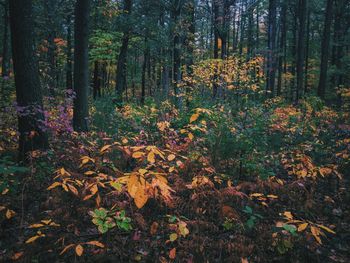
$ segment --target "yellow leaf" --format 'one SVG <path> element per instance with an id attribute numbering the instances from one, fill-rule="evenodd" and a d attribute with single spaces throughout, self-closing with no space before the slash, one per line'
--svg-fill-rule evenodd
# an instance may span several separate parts
<path id="1" fill-rule="evenodd" d="M 147 169 L 139 169 L 138 172 L 142 175 L 146 174 L 148 171 Z"/>
<path id="2" fill-rule="evenodd" d="M 192 133 L 188 133 L 188 138 L 192 141 L 194 137 L 194 135 Z"/>
<path id="3" fill-rule="evenodd" d="M 40 237 L 41 236 L 36 235 L 32 237 L 25 241 L 26 244 L 32 243 Z"/>
<path id="4" fill-rule="evenodd" d="M 67 192 L 68 192 L 68 188 L 66 184 L 62 184 L 62 188 Z"/>
<path id="5" fill-rule="evenodd" d="M 249 195 L 251 196 L 249 197 L 260 197 L 264 195 L 261 193 L 254 193 Z"/>
<path id="6" fill-rule="evenodd" d="M 140 185 L 140 186 L 137 190 L 134 197 L 134 201 L 136 205 L 139 209 L 143 207 L 147 202 L 148 198 L 148 196 L 145 192 L 145 188 Z"/>
<path id="7" fill-rule="evenodd" d="M 96 246 L 102 248 L 106 247 L 103 245 L 105 244 L 100 243 L 102 242 L 96 241 L 90 241 L 85 243 L 86 244 Z"/>
<path id="8" fill-rule="evenodd" d="M 98 191 L 98 188 L 96 184 L 92 185 L 90 189 L 91 195 L 95 195 Z"/>
<path id="9" fill-rule="evenodd" d="M 318 225 L 319 227 L 330 233 L 335 234 L 337 233 L 335 232 L 329 228 L 325 226 L 321 225 Z"/>
<path id="10" fill-rule="evenodd" d="M 84 174 L 88 176 L 91 175 L 95 174 L 95 172 L 93 171 L 88 171 L 84 173 Z"/>
<path id="11" fill-rule="evenodd" d="M 147 157 L 148 162 L 153 163 L 155 163 L 155 156 L 154 152 L 149 152 L 148 156 Z"/>
<path id="12" fill-rule="evenodd" d="M 302 232 L 303 231 L 307 228 L 308 224 L 309 223 L 303 223 L 299 225 L 298 228 L 298 232 Z"/>
<path id="13" fill-rule="evenodd" d="M 50 190 L 56 187 L 61 185 L 61 183 L 59 182 L 55 182 L 46 189 L 49 190 Z"/>
<path id="14" fill-rule="evenodd" d="M 113 145 L 106 145 L 104 146 L 100 149 L 100 152 L 102 153 L 111 147 Z"/>
<path id="15" fill-rule="evenodd" d="M 133 158 L 138 159 L 144 156 L 144 153 L 142 152 L 134 152 L 132 155 Z"/>
<path id="16" fill-rule="evenodd" d="M 41 222 L 47 225 L 51 223 L 53 221 L 50 219 L 46 220 L 41 220 Z"/>
<path id="17" fill-rule="evenodd" d="M 292 214 L 290 213 L 292 212 L 287 211 L 286 212 L 285 211 L 283 215 L 289 220 L 292 220 L 293 218 Z"/>
<path id="18" fill-rule="evenodd" d="M 139 183 L 138 180 L 138 176 L 136 174 L 132 174 L 129 179 L 127 183 L 127 188 L 130 195 L 130 196 L 134 198 L 135 195 L 137 191 Z"/>
<path id="19" fill-rule="evenodd" d="M 33 224 L 28 227 L 30 228 L 39 228 L 44 226 L 45 225 L 38 223 L 40 224 Z"/>
<path id="20" fill-rule="evenodd" d="M 84 251 L 84 249 L 83 248 L 80 244 L 76 246 L 75 251 L 76 253 L 79 257 L 82 256 L 82 255 Z"/>
<path id="21" fill-rule="evenodd" d="M 7 210 L 5 215 L 7 219 L 11 219 L 16 213 L 12 210 L 9 209 Z"/>
<path id="22" fill-rule="evenodd" d="M 168 161 L 172 161 L 177 157 L 173 154 L 171 154 L 167 157 Z"/>
<path id="23" fill-rule="evenodd" d="M 267 195 L 268 198 L 274 199 L 278 199 L 278 196 L 274 195 Z"/>
<path id="24" fill-rule="evenodd" d="M 177 240 L 178 236 L 176 233 L 172 233 L 171 235 L 170 233 L 169 239 L 172 243 L 174 241 Z"/>
<path id="25" fill-rule="evenodd" d="M 199 116 L 199 115 L 200 114 L 196 113 L 192 115 L 190 119 L 190 123 L 191 123 L 197 120 Z"/>

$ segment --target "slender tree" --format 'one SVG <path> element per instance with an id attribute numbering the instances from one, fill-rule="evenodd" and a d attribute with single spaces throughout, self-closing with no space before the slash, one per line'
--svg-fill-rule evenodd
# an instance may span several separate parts
<path id="1" fill-rule="evenodd" d="M 329 57 L 330 36 L 331 24 L 332 17 L 333 1 L 335 0 L 327 0 L 327 6 L 325 12 L 325 17 L 324 28 L 321 47 L 321 58 L 320 75 L 317 95 L 324 99 L 327 82 L 328 61 Z"/>
<path id="2" fill-rule="evenodd" d="M 4 77 L 9 76 L 10 70 L 10 59 L 9 40 L 9 0 L 5 0 L 4 4 L 3 5 L 4 9 L 3 26 L 4 24 L 3 38 L 2 63 L 2 77 Z"/>
<path id="3" fill-rule="evenodd" d="M 74 57 L 74 90 L 76 94 L 74 101 L 74 105 L 73 124 L 74 130 L 83 132 L 88 130 L 88 103 L 89 81 L 89 73 L 88 66 L 89 68 L 88 58 L 89 24 L 90 0 L 77 0 L 75 7 L 75 18 Z"/>
<path id="4" fill-rule="evenodd" d="M 32 4 L 32 0 L 11 0 L 9 5 L 13 58 L 15 77 L 16 94 L 18 110 L 18 130 L 20 135 L 19 140 L 19 158 L 24 159 L 29 151 L 40 149 L 46 149 L 48 146 L 48 137 L 45 131 L 42 100 L 42 96 L 39 78 L 39 71 L 35 53 L 33 30 Z"/>
<path id="5" fill-rule="evenodd" d="M 127 55 L 130 37 L 131 35 L 131 27 L 127 22 L 124 26 L 123 36 L 122 39 L 122 43 L 119 54 L 118 59 L 117 65 L 116 80 L 116 86 L 115 88 L 118 102 L 122 102 L 123 98 L 123 92 L 125 91 L 127 83 L 126 84 L 127 64 Z M 132 0 L 124 0 L 124 5 L 123 9 L 124 13 L 124 17 L 125 17 L 127 21 L 129 16 L 130 17 L 132 9 Z"/>

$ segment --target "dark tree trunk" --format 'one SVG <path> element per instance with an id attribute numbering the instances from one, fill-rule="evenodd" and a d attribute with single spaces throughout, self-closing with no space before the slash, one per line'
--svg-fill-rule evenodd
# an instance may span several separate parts
<path id="1" fill-rule="evenodd" d="M 178 97 L 179 93 L 179 89 L 178 85 L 181 78 L 181 45 L 180 32 L 177 30 L 181 8 L 182 8 L 180 0 L 175 0 L 174 5 L 172 9 L 171 16 L 173 23 L 173 73 L 173 87 L 176 103 L 179 106 L 180 101 Z"/>
<path id="2" fill-rule="evenodd" d="M 89 82 L 89 71 L 88 54 L 89 32 L 89 22 L 90 4 L 90 0 L 77 0 L 75 8 L 75 33 L 74 44 L 75 48 L 74 55 L 74 88 L 76 95 L 74 102 L 74 109 L 73 122 L 74 130 L 83 132 L 88 130 L 88 104 Z"/>
<path id="3" fill-rule="evenodd" d="M 277 92 L 277 96 L 281 96 L 282 86 L 282 80 L 283 68 L 284 50 L 286 39 L 286 32 L 287 34 L 286 27 L 286 26 L 287 4 L 285 3 L 282 4 L 281 13 L 280 33 L 279 45 L 279 49 L 278 66 L 278 79 Z"/>
<path id="4" fill-rule="evenodd" d="M 305 62 L 305 73 L 304 88 L 304 92 L 307 93 L 308 91 L 308 76 L 309 62 L 309 58 L 310 40 L 310 21 L 311 13 L 310 8 L 308 8 L 307 21 L 306 38 L 306 45 Z"/>
<path id="5" fill-rule="evenodd" d="M 3 40 L 2 61 L 2 77 L 4 77 L 9 76 L 10 72 L 10 59 L 9 40 L 9 4 L 8 0 L 6 0 L 4 3 L 4 16 L 3 21 L 4 25 Z"/>
<path id="6" fill-rule="evenodd" d="M 252 56 L 253 50 L 253 17 L 253 10 L 250 10 L 248 14 L 248 31 L 247 33 L 248 37 L 247 42 L 247 56 L 248 58 Z"/>
<path id="7" fill-rule="evenodd" d="M 298 7 L 299 23 L 298 42 L 297 53 L 296 74 L 297 74 L 296 78 L 297 82 L 296 93 L 296 102 L 298 102 L 300 98 L 303 94 L 304 89 L 303 88 L 304 73 L 305 55 L 305 42 L 306 14 L 307 0 L 299 0 L 299 9 Z"/>
<path id="8" fill-rule="evenodd" d="M 19 143 L 19 155 L 20 159 L 24 159 L 29 151 L 40 149 L 46 149 L 48 146 L 48 137 L 45 131 L 41 89 L 40 85 L 38 64 L 36 58 L 35 52 L 33 31 L 32 0 L 11 0 L 9 5 L 13 56 L 15 79 L 16 93 L 18 108 L 18 130 L 20 134 Z"/>
<path id="9" fill-rule="evenodd" d="M 56 47 L 55 38 L 56 36 L 54 19 L 55 11 L 55 2 L 52 1 L 54 0 L 46 0 L 45 3 L 45 7 L 47 15 L 48 34 L 47 37 L 47 46 L 48 50 L 47 54 L 47 58 L 48 72 L 47 70 L 48 78 L 48 90 L 50 95 L 54 95 L 56 86 L 56 71 L 57 73 L 56 66 Z"/>
<path id="10" fill-rule="evenodd" d="M 148 53 L 148 49 L 147 44 L 148 46 L 148 41 L 147 37 L 145 37 L 144 44 L 145 44 L 143 58 L 142 70 L 142 74 L 141 79 L 142 77 L 141 84 L 141 99 L 140 101 L 142 105 L 143 105 L 145 101 L 146 87 L 146 76 L 147 62 L 149 54 Z"/>
<path id="11" fill-rule="evenodd" d="M 99 61 L 95 61 L 94 64 L 94 69 L 93 86 L 93 98 L 96 99 L 97 97 L 101 97 L 101 86 L 100 69 L 100 65 Z"/>
<path id="12" fill-rule="evenodd" d="M 117 65 L 116 82 L 116 90 L 117 100 L 119 103 L 123 101 L 123 93 L 126 89 L 127 59 L 127 55 L 130 36 L 131 32 L 130 31 L 130 27 L 129 25 L 125 25 L 125 29 L 123 33 L 122 44 L 119 54 L 118 59 Z M 124 10 L 126 16 L 129 16 L 132 10 L 132 0 L 124 0 L 124 6 L 123 10 Z"/>
<path id="13" fill-rule="evenodd" d="M 260 36 L 259 38 L 260 31 L 260 16 L 259 12 L 260 12 L 259 6 L 259 2 L 258 1 L 256 8 L 256 41 L 255 39 L 256 43 L 255 42 L 256 46 L 256 50 L 255 53 L 258 53 L 260 48 Z"/>
<path id="14" fill-rule="evenodd" d="M 71 16 L 67 16 L 67 52 L 66 71 L 66 89 L 68 90 L 72 90 L 73 88 L 73 72 L 72 53 L 72 43 Z"/>
<path id="15" fill-rule="evenodd" d="M 324 98 L 326 89 L 327 81 L 328 62 L 329 56 L 330 34 L 331 26 L 332 14 L 333 4 L 333 0 L 327 0 L 327 5 L 326 9 L 323 35 L 321 47 L 321 58 L 320 75 L 318 89 L 318 95 L 322 98 Z"/>
<path id="16" fill-rule="evenodd" d="M 276 48 L 276 18 L 277 4 L 277 0 L 269 0 L 269 4 L 268 25 L 268 44 L 267 65 L 267 83 L 266 92 L 269 92 L 271 97 L 273 97 L 275 92 L 275 82 L 276 64 L 276 60 L 275 56 Z"/>

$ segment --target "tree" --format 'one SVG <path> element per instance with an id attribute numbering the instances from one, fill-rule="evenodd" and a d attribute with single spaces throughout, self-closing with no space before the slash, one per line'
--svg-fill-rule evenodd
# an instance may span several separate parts
<path id="1" fill-rule="evenodd" d="M 11 0 L 9 5 L 12 42 L 13 59 L 15 76 L 16 95 L 17 101 L 18 115 L 19 147 L 20 159 L 24 159 L 29 151 L 40 149 L 46 149 L 48 146 L 48 137 L 45 131 L 42 98 L 39 76 L 38 64 L 36 60 L 33 31 L 32 0 Z"/>
<path id="2" fill-rule="evenodd" d="M 276 44 L 276 29 L 277 1 L 275 0 L 269 0 L 268 26 L 268 44 L 267 65 L 267 75 L 266 92 L 270 92 L 270 96 L 274 96 L 275 88 L 275 84 L 276 62 L 275 54 Z"/>
<path id="3" fill-rule="evenodd" d="M 306 14 L 307 0 L 299 0 L 298 10 L 299 18 L 299 30 L 298 34 L 297 55 L 296 71 L 297 77 L 296 75 L 297 80 L 296 95 L 296 101 L 297 103 L 300 97 L 301 97 L 304 89 L 303 88 L 304 75 L 305 53 L 305 44 Z"/>
<path id="4" fill-rule="evenodd" d="M 324 99 L 327 82 L 328 61 L 329 57 L 330 35 L 331 26 L 332 14 L 333 4 L 333 0 L 327 0 L 327 6 L 325 12 L 325 17 L 324 28 L 321 47 L 321 60 L 320 73 L 318 89 L 318 96 Z"/>
<path id="5" fill-rule="evenodd" d="M 89 32 L 89 22 L 90 4 L 90 0 L 77 0 L 75 7 L 75 23 L 74 52 L 74 90 L 76 94 L 74 101 L 74 105 L 73 124 L 74 130 L 83 132 L 88 130 L 88 103 L 89 81 L 89 67 L 88 54 Z"/>
<path id="6" fill-rule="evenodd" d="M 2 60 L 2 77 L 4 77 L 9 76 L 10 70 L 10 59 L 9 40 L 9 0 L 6 0 L 3 4 L 4 9 L 3 26 L 4 24 L 3 41 Z"/>
<path id="7" fill-rule="evenodd" d="M 129 42 L 131 34 L 131 29 L 129 23 L 128 25 L 128 21 L 123 21 L 125 22 L 122 40 L 122 46 L 121 46 L 118 58 L 117 66 L 116 79 L 116 86 L 115 88 L 118 102 L 122 102 L 122 95 L 125 89 L 126 89 L 127 59 L 127 54 Z M 125 20 L 127 20 L 131 13 L 132 9 L 132 4 L 133 4 L 132 0 L 124 0 L 124 5 L 123 9 L 125 18 Z"/>

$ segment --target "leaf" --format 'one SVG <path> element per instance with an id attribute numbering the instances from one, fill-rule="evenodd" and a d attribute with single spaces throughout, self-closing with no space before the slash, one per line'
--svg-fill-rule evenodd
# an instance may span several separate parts
<path id="1" fill-rule="evenodd" d="M 73 185 L 69 184 L 67 184 L 69 189 L 74 195 L 78 196 L 79 195 L 78 191 Z"/>
<path id="2" fill-rule="evenodd" d="M 148 171 L 147 169 L 139 169 L 138 172 L 142 175 L 146 174 Z"/>
<path id="3" fill-rule="evenodd" d="M 88 175 L 87 176 L 95 174 L 95 172 L 93 171 L 88 171 L 84 173 L 84 175 Z"/>
<path id="4" fill-rule="evenodd" d="M 75 244 L 69 244 L 71 245 L 67 245 L 60 253 L 60 255 L 64 254 L 66 251 L 75 246 Z"/>
<path id="5" fill-rule="evenodd" d="M 139 182 L 138 181 L 138 176 L 136 174 L 132 174 L 129 178 L 128 182 L 127 183 L 127 188 L 130 195 L 130 196 L 134 198 L 135 194 L 136 194 Z"/>
<path id="6" fill-rule="evenodd" d="M 154 221 L 151 226 L 150 230 L 150 234 L 153 235 L 155 235 L 157 232 L 159 224 L 155 221 Z"/>
<path id="7" fill-rule="evenodd" d="M 190 123 L 191 123 L 197 120 L 199 116 L 199 115 L 200 114 L 197 113 L 193 114 L 190 118 Z"/>
<path id="8" fill-rule="evenodd" d="M 100 152 L 102 153 L 111 147 L 113 145 L 106 145 L 104 146 L 100 149 Z"/>
<path id="9" fill-rule="evenodd" d="M 171 154 L 167 157 L 168 161 L 172 161 L 177 157 L 173 154 Z"/>
<path id="10" fill-rule="evenodd" d="M 40 224 L 33 224 L 28 227 L 30 228 L 39 228 L 44 226 L 45 225 L 38 223 Z"/>
<path id="11" fill-rule="evenodd" d="M 59 182 L 55 182 L 46 189 L 49 190 L 50 190 L 57 187 L 61 185 L 61 183 Z"/>
<path id="12" fill-rule="evenodd" d="M 96 246 L 102 248 L 106 247 L 103 245 L 105 244 L 100 243 L 102 242 L 96 241 L 90 241 L 85 243 L 86 244 Z"/>
<path id="13" fill-rule="evenodd" d="M 32 243 L 40 237 L 41 236 L 36 235 L 32 237 L 25 241 L 26 244 Z"/>
<path id="14" fill-rule="evenodd" d="M 138 159 L 144 156 L 145 153 L 141 152 L 134 152 L 132 155 L 133 158 Z"/>
<path id="15" fill-rule="evenodd" d="M 147 157 L 148 162 L 153 163 L 151 164 L 155 163 L 155 156 L 154 152 L 151 151 L 151 153 L 150 151 Z"/>
<path id="16" fill-rule="evenodd" d="M 291 212 L 287 211 L 282 214 L 289 220 L 292 220 L 293 218 L 293 214 L 292 216 Z"/>
<path id="17" fill-rule="evenodd" d="M 319 227 L 330 233 L 335 234 L 337 233 L 335 232 L 329 228 L 325 226 L 321 225 L 318 225 Z"/>
<path id="18" fill-rule="evenodd" d="M 171 242 L 175 242 L 173 241 L 177 240 L 178 236 L 176 233 L 172 233 L 173 234 L 170 234 L 169 239 Z"/>
<path id="19" fill-rule="evenodd" d="M 169 258 L 171 259 L 175 259 L 176 257 L 176 248 L 174 248 L 170 250 L 169 254 Z"/>
<path id="20" fill-rule="evenodd" d="M 303 223 L 299 225 L 298 228 L 298 232 L 302 232 L 303 231 L 307 228 L 308 224 L 309 223 Z"/>
<path id="21" fill-rule="evenodd" d="M 84 251 L 84 249 L 80 244 L 76 246 L 75 251 L 76 253 L 79 257 L 82 256 L 82 255 Z"/>
<path id="22" fill-rule="evenodd" d="M 314 237 L 319 244 L 322 244 L 322 242 L 319 236 L 320 232 L 320 231 L 317 227 L 311 226 L 311 232 Z"/>
<path id="23" fill-rule="evenodd" d="M 22 251 L 23 252 L 18 252 L 14 254 L 11 258 L 11 259 L 15 261 L 16 260 L 17 260 L 23 256 L 24 252 Z"/>
<path id="24" fill-rule="evenodd" d="M 148 200 L 148 196 L 145 192 L 145 189 L 143 187 L 139 187 L 135 194 L 134 201 L 136 205 L 139 209 L 143 207 L 147 202 Z"/>
<path id="25" fill-rule="evenodd" d="M 248 258 L 241 258 L 241 263 L 249 263 L 247 259 Z"/>
<path id="26" fill-rule="evenodd" d="M 189 132 L 188 137 L 191 141 L 194 139 L 194 135 L 191 133 L 190 134 Z"/>
<path id="27" fill-rule="evenodd" d="M 254 193 L 249 195 L 252 197 L 260 197 L 264 195 L 261 193 Z"/>
<path id="28" fill-rule="evenodd" d="M 7 219 L 11 219 L 16 213 L 12 210 L 9 209 L 7 210 L 5 215 Z"/>

